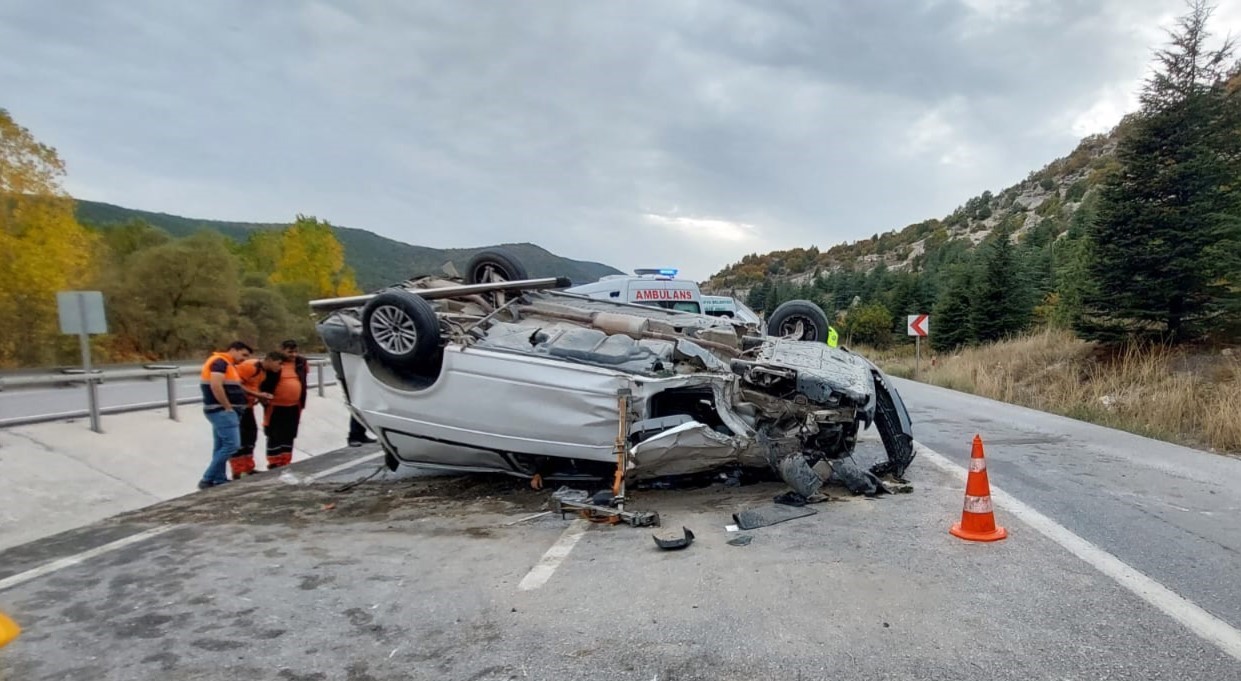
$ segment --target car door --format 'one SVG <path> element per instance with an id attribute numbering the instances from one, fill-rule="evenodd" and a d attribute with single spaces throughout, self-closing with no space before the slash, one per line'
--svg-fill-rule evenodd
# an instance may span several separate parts
<path id="1" fill-rule="evenodd" d="M 628 385 L 629 376 L 615 371 L 522 354 L 449 345 L 445 350 L 441 372 L 435 383 L 421 390 L 404 391 L 382 382 L 371 382 L 366 392 L 357 393 L 353 402 L 365 412 L 369 424 L 392 446 L 397 457 L 407 462 L 479 469 L 508 469 L 504 454 L 524 454 L 606 461 L 613 460 L 612 446 L 618 426 L 617 395 L 620 388 Z"/>

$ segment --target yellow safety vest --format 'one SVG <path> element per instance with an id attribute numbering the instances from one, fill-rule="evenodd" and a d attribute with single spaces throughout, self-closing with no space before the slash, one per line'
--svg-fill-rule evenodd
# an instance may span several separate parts
<path id="1" fill-rule="evenodd" d="M 833 327 L 829 325 L 829 330 L 828 334 L 827 343 L 829 347 L 838 347 L 838 334 L 837 330 Z"/>

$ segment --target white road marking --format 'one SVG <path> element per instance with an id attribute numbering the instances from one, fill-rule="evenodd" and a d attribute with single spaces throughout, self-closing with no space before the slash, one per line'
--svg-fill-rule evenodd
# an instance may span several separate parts
<path id="1" fill-rule="evenodd" d="M 1203 639 L 1212 643 L 1231 657 L 1241 661 L 1241 631 L 1104 550 L 1083 538 L 992 484 L 989 489 L 996 504 L 1043 535 L 1061 546 L 1149 604 L 1178 622 Z M 968 471 L 937 452 L 917 443 L 918 451 L 927 461 L 965 481 Z"/>
<path id="2" fill-rule="evenodd" d="M 146 530 L 92 549 L 59 559 L 43 565 L 11 576 L 0 580 L 0 592 L 38 578 L 130 545 L 158 536 L 178 528 L 181 525 L 165 525 Z"/>
<path id="3" fill-rule="evenodd" d="M 384 455 L 384 451 L 378 451 L 367 455 L 333 467 L 305 477 L 303 481 L 310 482 L 318 480 L 378 458 Z"/>
<path id="4" fill-rule="evenodd" d="M 540 560 L 519 583 L 518 590 L 525 591 L 538 589 L 548 581 L 589 527 L 589 521 L 580 518 L 575 520 L 569 525 L 556 542 L 547 551 Z"/>
<path id="5" fill-rule="evenodd" d="M 510 526 L 522 523 L 549 515 L 553 512 L 551 511 L 545 511 L 529 515 L 504 523 L 505 526 Z"/>

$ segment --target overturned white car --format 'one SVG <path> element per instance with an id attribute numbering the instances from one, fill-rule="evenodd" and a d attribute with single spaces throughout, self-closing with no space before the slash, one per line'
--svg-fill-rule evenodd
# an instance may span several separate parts
<path id="1" fill-rule="evenodd" d="M 503 252 L 476 255 L 464 279 L 422 277 L 368 296 L 312 301 L 312 308 L 323 315 L 317 327 L 329 350 L 351 411 L 379 437 L 391 468 L 401 463 L 465 471 L 497 471 L 542 479 L 611 478 L 620 468 L 628 481 L 703 472 L 727 466 L 772 467 L 798 490 L 816 462 L 852 454 L 859 429 L 877 426 L 889 457 L 880 470 L 899 477 L 913 458 L 912 435 L 905 406 L 885 375 L 873 364 L 850 351 L 815 342 L 763 336 L 751 325 L 723 318 L 585 297 L 556 290 L 569 286 L 563 279 L 528 279 L 522 266 Z"/>

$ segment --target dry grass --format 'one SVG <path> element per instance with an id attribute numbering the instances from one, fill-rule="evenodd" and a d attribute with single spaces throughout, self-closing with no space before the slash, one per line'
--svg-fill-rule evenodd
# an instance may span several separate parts
<path id="1" fill-rule="evenodd" d="M 1109 352 L 1060 331 L 1045 331 L 1021 338 L 962 351 L 956 355 L 934 357 L 934 366 L 925 348 L 920 379 L 933 384 L 1172 441 L 1205 447 L 1221 452 L 1241 452 L 1241 359 L 1218 354 L 1198 354 L 1157 346 L 1133 347 Z M 886 351 L 859 350 L 895 376 L 912 377 L 914 364 L 912 347 Z"/>

